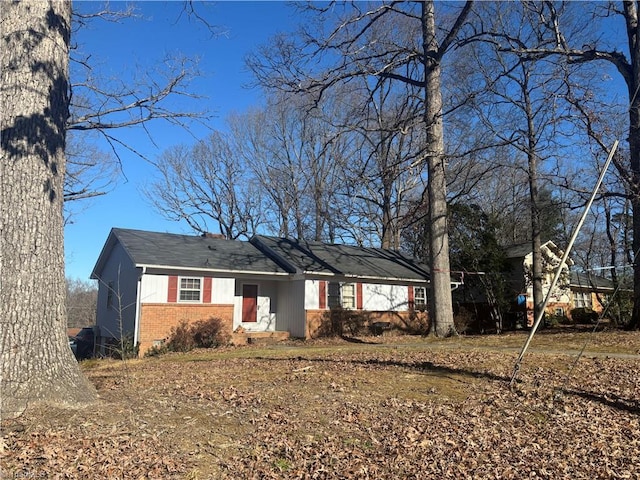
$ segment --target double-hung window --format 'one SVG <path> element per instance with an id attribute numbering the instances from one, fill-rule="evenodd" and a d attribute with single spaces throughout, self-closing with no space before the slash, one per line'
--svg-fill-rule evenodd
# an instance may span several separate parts
<path id="1" fill-rule="evenodd" d="M 179 283 L 179 301 L 186 302 L 199 302 L 201 299 L 201 289 L 202 283 L 201 278 L 191 277 L 181 277 Z"/>
<path id="2" fill-rule="evenodd" d="M 355 283 L 344 283 L 341 287 L 341 304 L 343 308 L 348 309 L 356 309 L 356 298 Z"/>
<path id="3" fill-rule="evenodd" d="M 591 296 L 591 292 L 581 291 L 577 291 L 574 295 L 574 302 L 576 308 L 592 308 Z"/>
<path id="4" fill-rule="evenodd" d="M 335 308 L 340 307 L 346 309 L 356 309 L 356 287 L 354 283 L 347 283 L 329 282 L 328 287 L 328 304 L 329 308 Z"/>
<path id="5" fill-rule="evenodd" d="M 426 291 L 425 287 L 414 286 L 414 305 L 416 310 L 425 311 L 427 303 Z"/>

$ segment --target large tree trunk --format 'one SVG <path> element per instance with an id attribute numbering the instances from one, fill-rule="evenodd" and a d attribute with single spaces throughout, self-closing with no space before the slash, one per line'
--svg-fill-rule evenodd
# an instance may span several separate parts
<path id="1" fill-rule="evenodd" d="M 633 329 L 640 329 L 640 200 L 640 22 L 638 16 L 638 9 L 639 1 L 623 1 L 624 8 L 630 57 L 630 66 L 628 78 L 625 78 L 628 88 L 630 102 L 629 115 L 629 133 L 630 165 L 633 182 L 632 199 L 633 223 L 634 279 L 634 304 L 632 318 L 629 327 Z"/>
<path id="2" fill-rule="evenodd" d="M 523 80 L 522 89 L 524 105 L 527 118 L 527 155 L 528 167 L 531 221 L 532 269 L 533 311 L 533 318 L 537 319 L 540 314 L 544 302 L 543 283 L 543 265 L 541 253 L 541 224 L 540 199 L 538 184 L 538 158 L 536 133 L 536 127 L 534 123 L 534 114 L 530 96 L 529 81 L 529 70 L 523 66 Z"/>
<path id="3" fill-rule="evenodd" d="M 65 127 L 68 115 L 69 93 L 68 73 L 71 9 L 71 1 L 24 0 L 19 2 L 2 2 L 0 6 L 3 42 L 1 55 L 2 89 L 0 117 L 2 121 L 2 153 L 0 183 L 1 198 L 0 209 L 1 232 L 0 265 L 1 278 L 0 327 L 0 381 L 1 395 L 0 416 L 7 417 L 19 415 L 28 404 L 45 401 L 60 404 L 75 404 L 92 401 L 96 396 L 93 388 L 82 375 L 68 345 L 66 330 L 65 286 L 63 240 L 63 179 L 65 168 Z"/>
<path id="4" fill-rule="evenodd" d="M 447 226 L 447 211 L 444 140 L 442 112 L 441 75 L 440 61 L 435 54 L 438 49 L 436 34 L 434 5 L 432 1 L 422 2 L 423 38 L 423 47 L 425 55 L 424 73 L 425 77 L 425 113 L 424 120 L 426 125 L 427 151 L 430 243 L 431 289 L 430 316 L 433 332 L 438 336 L 447 336 L 455 333 L 452 304 L 451 289 L 448 233 Z"/>

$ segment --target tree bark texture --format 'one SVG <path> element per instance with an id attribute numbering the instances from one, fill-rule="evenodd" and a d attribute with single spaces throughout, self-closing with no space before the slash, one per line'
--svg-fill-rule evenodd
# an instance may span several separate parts
<path id="1" fill-rule="evenodd" d="M 65 284 L 63 238 L 63 180 L 65 169 L 65 132 L 68 115 L 69 91 L 68 69 L 71 19 L 71 1 L 24 0 L 0 3 L 2 34 L 1 69 L 2 75 L 1 104 L 2 154 L 0 176 L 0 260 L 1 290 L 0 317 L 0 414 L 3 418 L 18 416 L 29 404 L 40 402 L 74 405 L 95 399 L 95 391 L 81 373 L 69 347 L 66 332 Z"/>
<path id="2" fill-rule="evenodd" d="M 538 318 L 544 302 L 543 283 L 543 266 L 541 250 L 542 241 L 541 236 L 541 219 L 539 191 L 538 182 L 539 178 L 538 169 L 538 151 L 536 133 L 536 127 L 534 123 L 534 114 L 530 96 L 529 81 L 529 69 L 523 65 L 523 82 L 521 86 L 523 95 L 523 100 L 527 123 L 527 152 L 531 221 L 532 255 L 532 279 L 533 313 L 534 319 Z"/>
<path id="3" fill-rule="evenodd" d="M 430 232 L 429 239 L 430 243 L 431 287 L 430 317 L 433 330 L 437 336 L 447 336 L 455 333 L 451 291 L 451 279 L 447 222 L 447 208 L 443 121 L 442 114 L 441 69 L 436 34 L 434 3 L 430 1 L 422 3 L 423 36 L 425 88 L 424 93 L 425 108 L 424 119 L 426 128 L 429 212 Z"/>
<path id="4" fill-rule="evenodd" d="M 630 103 L 629 108 L 629 134 L 630 164 L 633 183 L 632 199 L 633 221 L 634 280 L 634 304 L 632 318 L 629 327 L 633 329 L 640 329 L 640 198 L 640 21 L 639 16 L 640 2 L 634 0 L 623 2 L 624 12 L 630 56 L 628 75 L 624 76 L 628 87 Z"/>

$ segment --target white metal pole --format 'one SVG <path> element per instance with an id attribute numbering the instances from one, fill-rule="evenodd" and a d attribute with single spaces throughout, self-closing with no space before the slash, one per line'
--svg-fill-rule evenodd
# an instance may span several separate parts
<path id="1" fill-rule="evenodd" d="M 541 322 L 544 315 L 545 309 L 554 290 L 573 245 L 590 209 L 600 187 L 617 148 L 619 143 L 616 139 L 605 163 L 589 200 L 566 248 L 543 303 L 539 311 L 536 316 L 534 324 L 514 366 L 514 369 L 509 386 L 513 387 L 523 359 L 526 352 Z"/>

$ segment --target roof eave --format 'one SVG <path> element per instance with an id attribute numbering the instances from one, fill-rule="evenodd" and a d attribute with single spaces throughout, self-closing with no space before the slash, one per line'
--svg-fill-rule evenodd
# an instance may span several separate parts
<path id="1" fill-rule="evenodd" d="M 330 272 L 320 272 L 306 271 L 302 273 L 305 277 L 341 278 L 352 280 L 364 280 L 373 281 L 379 283 L 392 283 L 405 284 L 410 283 L 429 284 L 431 280 L 424 278 L 416 278 L 394 277 L 385 277 L 370 275 L 342 274 L 337 274 Z"/>
<path id="2" fill-rule="evenodd" d="M 107 240 L 103 246 L 96 262 L 92 270 L 89 279 L 99 280 L 100 276 L 98 272 L 101 272 L 105 265 L 109 254 L 115 246 L 119 241 L 113 227 L 108 234 Z"/>
<path id="3" fill-rule="evenodd" d="M 205 272 L 221 274 L 247 275 L 270 276 L 278 276 L 287 277 L 292 274 L 285 272 L 252 271 L 248 270 L 242 270 L 220 269 L 206 267 L 165 265 L 135 263 L 136 268 L 151 269 L 181 271 Z"/>

